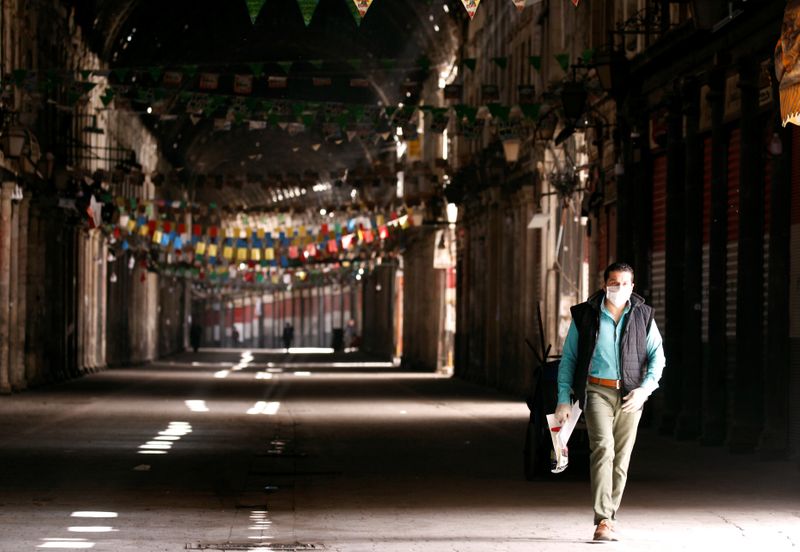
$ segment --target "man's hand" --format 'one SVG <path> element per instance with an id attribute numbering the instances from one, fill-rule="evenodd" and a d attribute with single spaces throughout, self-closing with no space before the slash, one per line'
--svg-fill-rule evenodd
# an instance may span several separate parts
<path id="1" fill-rule="evenodd" d="M 640 387 L 635 389 L 634 389 L 623 398 L 622 411 L 628 413 L 636 412 L 642 408 L 649 395 L 645 389 Z"/>
<path id="2" fill-rule="evenodd" d="M 561 403 L 557 405 L 555 412 L 555 419 L 558 424 L 563 425 L 569 420 L 570 414 L 572 409 L 570 405 L 565 403 Z"/>

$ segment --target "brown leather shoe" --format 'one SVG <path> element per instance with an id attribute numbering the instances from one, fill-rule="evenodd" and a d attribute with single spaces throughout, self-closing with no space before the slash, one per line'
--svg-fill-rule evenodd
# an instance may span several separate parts
<path id="1" fill-rule="evenodd" d="M 612 523 L 606 519 L 602 519 L 598 524 L 596 528 L 594 533 L 593 540 L 598 541 L 618 541 L 614 532 Z"/>

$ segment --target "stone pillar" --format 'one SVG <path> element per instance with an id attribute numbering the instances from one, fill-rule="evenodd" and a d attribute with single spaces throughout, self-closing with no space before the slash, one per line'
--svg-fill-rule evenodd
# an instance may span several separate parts
<path id="1" fill-rule="evenodd" d="M 728 445 L 732 452 L 748 452 L 754 450 L 763 424 L 763 396 L 762 319 L 764 279 L 763 267 L 763 182 L 763 136 L 759 116 L 759 65 L 755 58 L 746 55 L 739 63 L 741 98 L 741 158 L 739 188 L 739 236 L 737 270 L 736 359 L 734 380 L 733 425 L 728 437 Z"/>
<path id="2" fill-rule="evenodd" d="M 11 358 L 11 362 L 15 367 L 15 371 L 19 376 L 14 383 L 15 389 L 25 389 L 29 382 L 27 378 L 26 367 L 26 351 L 27 297 L 27 271 L 28 227 L 30 195 L 26 194 L 18 205 L 17 264 L 17 323 L 12 328 L 12 339 L 15 344 L 16 356 Z"/>
<path id="3" fill-rule="evenodd" d="M 670 433 L 674 431 L 676 419 L 681 407 L 681 388 L 683 377 L 682 331 L 684 271 L 684 199 L 683 201 L 685 172 L 684 166 L 683 117 L 681 101 L 679 91 L 675 90 L 670 100 L 668 120 L 666 226 L 666 278 L 665 285 L 666 305 L 665 309 L 666 327 L 662 328 L 667 365 L 663 378 L 665 401 L 661 427 L 662 433 Z"/>
<path id="4" fill-rule="evenodd" d="M 773 151 L 772 183 L 770 205 L 768 293 L 767 335 L 765 357 L 771 374 L 765 380 L 764 431 L 758 448 L 772 456 L 784 456 L 788 449 L 790 367 L 790 309 L 788 301 L 790 294 L 790 274 L 791 198 L 792 134 L 790 128 L 780 128 L 776 123 L 777 133 L 783 147 L 779 154 Z"/>
<path id="5" fill-rule="evenodd" d="M 501 191 L 499 187 L 493 186 L 487 190 L 485 200 L 488 207 L 487 217 L 488 225 L 485 250 L 488 256 L 487 286 L 486 293 L 481 299 L 485 304 L 485 311 L 487 315 L 483 322 L 486 328 L 486 344 L 484 360 L 484 368 L 486 375 L 486 383 L 494 388 L 499 382 L 500 332 L 500 323 L 501 297 L 500 288 L 504 283 L 502 276 L 502 250 L 500 246 L 502 238 L 503 214 L 500 204 L 501 198 Z"/>
<path id="6" fill-rule="evenodd" d="M 726 162 L 728 145 L 724 123 L 724 93 L 725 71 L 723 67 L 716 67 L 710 77 L 708 99 L 711 104 L 712 131 L 710 235 L 709 256 L 709 281 L 708 336 L 709 359 L 703 375 L 703 390 L 702 443 L 708 445 L 720 445 L 724 442 L 726 427 L 726 401 L 725 397 L 727 362 L 727 341 L 726 334 L 727 300 L 726 284 L 727 278 L 727 235 L 728 187 Z"/>
<path id="7" fill-rule="evenodd" d="M 698 134 L 699 126 L 699 86 L 695 79 L 686 82 L 683 89 L 685 125 L 684 235 L 684 258 L 682 336 L 683 360 L 682 405 L 675 430 L 677 439 L 694 439 L 700 435 L 700 405 L 702 397 L 702 283 L 703 261 L 703 154 L 702 143 Z"/>
<path id="8" fill-rule="evenodd" d="M 16 182 L 3 182 L 0 191 L 0 393 L 9 394 L 11 389 L 9 349 L 10 333 L 10 310 L 9 305 L 10 299 L 11 239 L 12 195 L 16 185 Z"/>
<path id="9" fill-rule="evenodd" d="M 42 296 L 44 292 L 42 262 L 47 257 L 41 252 L 44 244 L 40 245 L 41 235 L 41 211 L 35 204 L 32 209 L 26 208 L 28 223 L 26 227 L 25 251 L 26 281 L 26 305 L 24 310 L 26 318 L 26 322 L 24 338 L 26 343 L 30 341 L 37 346 L 25 347 L 24 356 L 24 363 L 26 367 L 26 380 L 28 384 L 36 384 L 40 378 L 40 345 L 37 341 L 37 331 L 41 322 L 42 307 L 44 303 Z M 25 197 L 26 206 L 30 206 L 30 199 Z M 30 294 L 30 301 L 28 301 L 28 294 Z"/>
<path id="10" fill-rule="evenodd" d="M 18 358 L 18 343 L 16 337 L 18 329 L 19 307 L 18 303 L 19 281 L 19 258 L 18 254 L 19 248 L 19 205 L 18 201 L 12 201 L 11 210 L 11 238 L 10 251 L 9 302 L 8 300 L 9 318 L 8 347 L 9 377 L 12 389 L 16 391 L 23 389 L 24 374 L 17 362 Z"/>

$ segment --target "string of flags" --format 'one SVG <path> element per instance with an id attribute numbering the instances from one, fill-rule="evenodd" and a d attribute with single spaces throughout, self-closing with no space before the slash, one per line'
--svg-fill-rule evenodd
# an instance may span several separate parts
<path id="1" fill-rule="evenodd" d="M 372 4 L 374 0 L 344 0 L 347 4 L 357 24 L 360 25 Z M 297 0 L 306 27 L 310 24 L 320 0 Z M 245 0 L 252 24 L 255 24 L 258 16 L 267 0 Z M 481 0 L 461 0 L 464 7 L 470 19 L 474 18 Z M 513 4 L 520 12 L 528 7 L 542 0 L 512 0 Z M 578 7 L 580 0 L 570 0 L 575 7 Z"/>
<path id="2" fill-rule="evenodd" d="M 265 226 L 262 220 L 241 215 L 225 223 L 209 224 L 188 224 L 180 222 L 181 218 L 161 219 L 153 214 L 152 203 L 145 208 L 130 210 L 119 207 L 115 223 L 105 228 L 121 252 L 150 254 L 145 258 L 158 258 L 163 266 L 184 264 L 194 270 L 201 281 L 205 274 L 241 273 L 245 281 L 266 281 L 269 274 L 277 275 L 276 270 L 296 270 L 322 264 L 338 266 L 367 256 L 374 257 L 376 253 L 385 254 L 398 244 L 399 235 L 414 224 L 413 210 L 407 208 L 387 213 L 362 213 L 334 221 L 311 224 L 288 224 L 284 226 Z M 100 227 L 102 222 L 96 201 L 92 201 L 87 209 L 91 227 Z M 123 198 L 119 198 L 117 204 L 134 205 Z"/>

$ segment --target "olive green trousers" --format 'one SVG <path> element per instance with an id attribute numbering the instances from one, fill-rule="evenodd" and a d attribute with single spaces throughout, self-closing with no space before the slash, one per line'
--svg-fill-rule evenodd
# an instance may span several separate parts
<path id="1" fill-rule="evenodd" d="M 642 411 L 627 413 L 622 411 L 622 401 L 623 391 L 588 383 L 586 392 L 585 417 L 590 445 L 590 473 L 595 525 L 602 519 L 615 520 L 621 501 L 627 478 L 628 468 Z"/>

